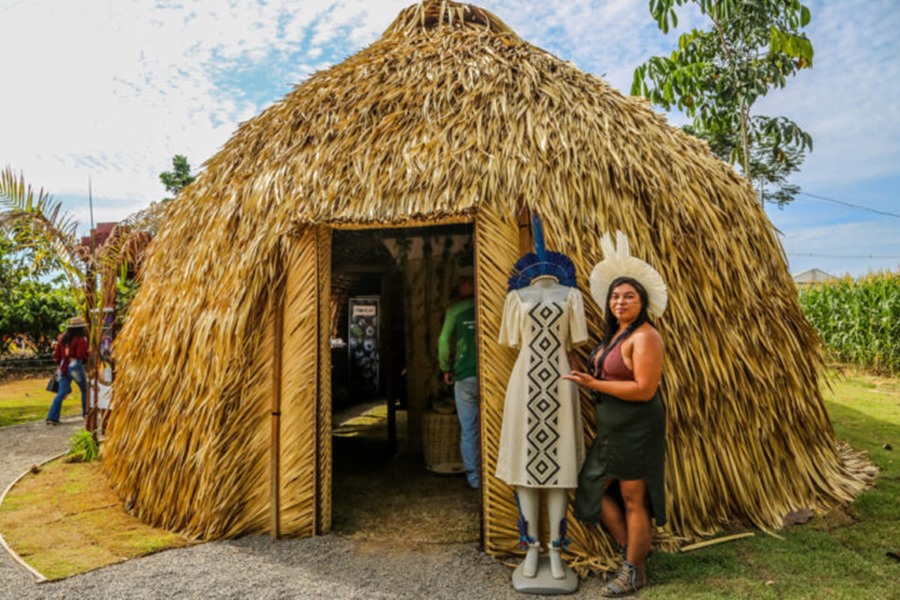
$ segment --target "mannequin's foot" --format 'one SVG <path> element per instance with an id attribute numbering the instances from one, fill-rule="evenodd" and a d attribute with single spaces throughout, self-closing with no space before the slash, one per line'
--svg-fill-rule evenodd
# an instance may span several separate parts
<path id="1" fill-rule="evenodd" d="M 540 549 L 540 542 L 534 542 L 529 544 L 524 561 L 523 562 L 522 575 L 527 578 L 534 578 L 537 574 Z"/>
<path id="2" fill-rule="evenodd" d="M 565 579 L 566 575 L 566 566 L 561 556 L 561 549 L 557 547 L 550 547 L 549 554 L 550 564 L 552 577 L 555 579 Z"/>

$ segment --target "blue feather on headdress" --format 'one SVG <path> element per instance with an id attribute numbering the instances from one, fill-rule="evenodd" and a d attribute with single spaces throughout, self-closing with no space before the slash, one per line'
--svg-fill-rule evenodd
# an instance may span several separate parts
<path id="1" fill-rule="evenodd" d="M 556 277 L 560 284 L 570 287 L 577 287 L 574 263 L 568 257 L 561 253 L 546 250 L 543 228 L 539 215 L 534 214 L 532 220 L 535 251 L 522 256 L 514 265 L 509 281 L 508 290 L 511 291 L 527 287 L 533 279 L 541 275 L 550 275 Z"/>
<path id="2" fill-rule="evenodd" d="M 532 226 L 534 242 L 535 252 L 540 263 L 546 263 L 546 248 L 542 222 L 538 214 L 535 213 L 532 217 Z"/>

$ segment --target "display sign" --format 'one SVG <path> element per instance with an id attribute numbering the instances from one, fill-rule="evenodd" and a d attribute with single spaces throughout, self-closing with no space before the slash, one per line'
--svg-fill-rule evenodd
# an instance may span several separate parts
<path id="1" fill-rule="evenodd" d="M 378 341 L 380 309 L 380 298 L 371 296 L 349 298 L 349 318 L 348 345 L 351 386 L 358 388 L 359 392 L 375 396 L 379 390 L 379 345 Z"/>

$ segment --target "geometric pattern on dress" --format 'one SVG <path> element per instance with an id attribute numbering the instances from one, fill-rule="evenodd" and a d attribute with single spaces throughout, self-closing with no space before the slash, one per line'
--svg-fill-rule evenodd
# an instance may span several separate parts
<path id="1" fill-rule="evenodd" d="M 533 485 L 540 486 L 552 483 L 560 468 L 557 443 L 559 438 L 558 421 L 559 403 L 557 391 L 560 374 L 557 354 L 561 346 L 559 321 L 564 309 L 556 303 L 542 303 L 536 305 L 528 311 L 531 328 L 534 335 L 529 343 L 530 353 L 527 375 L 528 379 L 527 424 L 527 451 L 526 472 Z"/>

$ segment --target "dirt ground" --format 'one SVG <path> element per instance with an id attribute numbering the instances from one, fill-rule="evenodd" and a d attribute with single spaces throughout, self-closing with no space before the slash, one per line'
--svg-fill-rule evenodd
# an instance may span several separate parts
<path id="1" fill-rule="evenodd" d="M 478 492 L 467 487 L 463 474 L 453 475 L 437 474 L 427 470 L 421 454 L 412 454 L 406 451 L 407 441 L 403 435 L 406 413 L 398 411 L 398 450 L 392 456 L 387 441 L 387 423 L 385 419 L 358 417 L 348 424 L 361 423 L 363 427 L 354 427 L 350 435 L 341 435 L 342 428 L 338 427 L 334 438 L 333 501 L 333 531 L 337 534 L 368 541 L 437 543 L 478 542 L 480 538 L 480 505 Z M 376 406 L 370 413 L 379 414 Z"/>

